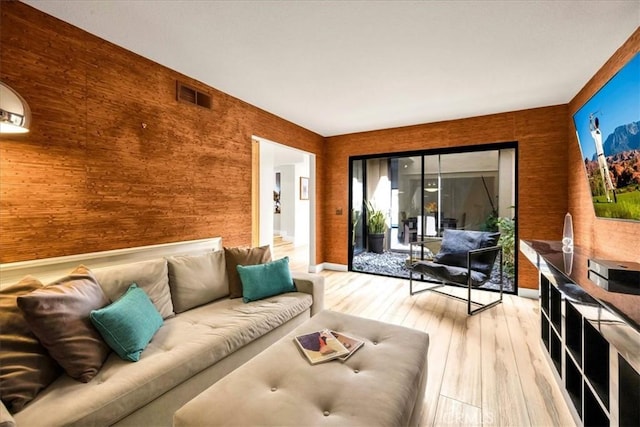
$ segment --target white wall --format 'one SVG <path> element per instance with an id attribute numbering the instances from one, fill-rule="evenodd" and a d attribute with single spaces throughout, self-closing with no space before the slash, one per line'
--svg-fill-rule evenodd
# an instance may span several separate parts
<path id="1" fill-rule="evenodd" d="M 310 200 L 300 200 L 300 177 L 310 177 L 309 156 L 305 156 L 304 162 L 295 165 L 295 201 L 296 199 L 295 207 L 294 246 L 301 246 L 309 244 L 309 224 Z M 310 193 L 308 197 L 312 197 Z"/>
<path id="2" fill-rule="evenodd" d="M 295 165 L 281 165 L 276 167 L 276 171 L 281 173 L 281 203 L 280 226 L 280 233 L 283 238 L 283 240 L 293 242 L 295 237 L 296 207 L 295 193 L 296 189 L 295 176 Z"/>
<path id="3" fill-rule="evenodd" d="M 274 214 L 273 211 L 273 189 L 275 186 L 275 181 L 274 158 L 273 151 L 268 144 L 260 143 L 260 228 L 259 245 L 272 245 L 273 239 Z"/>

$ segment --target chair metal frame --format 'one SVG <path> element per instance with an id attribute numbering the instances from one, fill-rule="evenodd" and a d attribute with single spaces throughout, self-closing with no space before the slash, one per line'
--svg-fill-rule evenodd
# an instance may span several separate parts
<path id="1" fill-rule="evenodd" d="M 467 286 L 461 284 L 432 276 L 426 273 L 415 273 L 424 276 L 432 277 L 435 280 L 424 280 L 428 283 L 436 283 L 439 285 L 414 291 L 413 286 L 413 268 L 415 264 L 412 259 L 414 245 L 420 246 L 423 250 L 421 252 L 421 258 L 424 251 L 424 245 L 431 240 L 423 240 L 410 243 L 410 258 L 408 267 L 409 271 L 410 295 L 414 295 L 426 291 L 436 292 L 445 296 L 467 302 L 467 314 L 472 315 L 493 307 L 502 302 L 504 282 L 503 279 L 503 254 L 501 246 L 494 246 L 467 251 Z M 472 300 L 471 296 L 471 292 L 474 287 L 472 283 L 471 274 L 471 259 L 486 252 L 498 252 L 500 263 L 500 285 L 499 298 L 489 303 L 482 303 Z M 438 289 L 445 286 L 453 286 L 468 289 L 467 299 L 465 298 L 450 294 Z M 472 304 L 480 307 L 472 309 Z"/>

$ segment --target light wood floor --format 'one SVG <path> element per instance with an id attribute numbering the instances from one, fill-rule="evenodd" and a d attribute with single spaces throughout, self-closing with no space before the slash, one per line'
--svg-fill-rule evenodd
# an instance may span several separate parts
<path id="1" fill-rule="evenodd" d="M 575 426 L 573 420 L 540 345 L 539 330 L 539 313 L 537 301 L 505 294 L 502 304 L 474 316 L 467 316 L 465 303 L 431 292 L 409 296 L 408 281 L 350 272 L 325 271 L 321 273 L 325 278 L 325 308 L 426 331 L 430 336 L 428 376 L 421 426 Z M 307 248 L 294 248 L 290 245 L 280 243 L 274 247 L 274 260 L 289 255 L 292 270 L 307 271 Z"/>

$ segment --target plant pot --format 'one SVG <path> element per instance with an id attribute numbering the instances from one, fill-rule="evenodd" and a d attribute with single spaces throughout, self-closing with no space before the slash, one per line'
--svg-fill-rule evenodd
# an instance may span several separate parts
<path id="1" fill-rule="evenodd" d="M 368 248 L 370 252 L 381 254 L 383 253 L 384 245 L 384 234 L 368 234 Z"/>

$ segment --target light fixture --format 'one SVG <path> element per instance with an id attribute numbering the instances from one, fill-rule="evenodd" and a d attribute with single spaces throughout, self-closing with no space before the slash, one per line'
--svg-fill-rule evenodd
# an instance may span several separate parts
<path id="1" fill-rule="evenodd" d="M 27 103 L 17 92 L 3 82 L 0 82 L 0 133 L 25 133 L 29 131 L 31 116 L 31 112 Z"/>
<path id="2" fill-rule="evenodd" d="M 438 184 L 437 180 L 427 180 L 425 183 L 426 185 L 424 189 L 425 191 L 430 192 L 437 192 L 438 190 Z"/>

